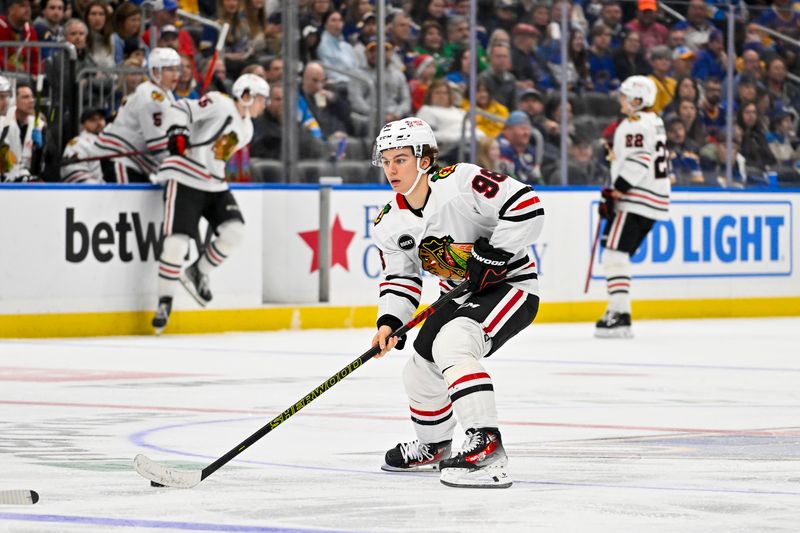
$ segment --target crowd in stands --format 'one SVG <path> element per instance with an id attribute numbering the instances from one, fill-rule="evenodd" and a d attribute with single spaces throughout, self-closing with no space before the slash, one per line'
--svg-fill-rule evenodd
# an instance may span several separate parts
<path id="1" fill-rule="evenodd" d="M 385 117 L 375 117 L 378 49 L 375 4 L 372 0 L 299 0 L 298 134 L 301 159 L 367 162 L 376 125 L 415 113 L 430 123 L 439 141 L 442 163 L 456 163 L 469 139 L 469 128 L 463 128 L 469 109 L 470 62 L 475 60 L 478 162 L 533 184 L 560 184 L 561 108 L 560 87 L 568 86 L 568 183 L 600 185 L 608 181 L 605 147 L 619 118 L 616 92 L 622 80 L 635 74 L 651 76 L 659 91 L 654 108 L 664 116 L 672 162 L 670 179 L 677 185 L 724 185 L 727 136 L 732 136 L 735 187 L 800 183 L 798 127 L 800 123 L 800 51 L 790 40 L 800 40 L 800 0 L 735 1 L 735 57 L 727 56 L 727 3 L 716 0 L 664 2 L 672 10 L 660 9 L 657 0 L 478 0 L 476 58 L 469 57 L 468 0 L 386 0 Z M 152 45 L 175 47 L 184 60 L 176 98 L 198 98 L 218 36 L 217 30 L 178 17 L 177 9 L 231 26 L 208 89 L 227 92 L 234 78 L 247 71 L 262 76 L 271 84 L 272 101 L 255 126 L 255 136 L 247 154 L 237 154 L 230 163 L 232 179 L 251 180 L 265 178 L 250 170 L 250 159 L 280 159 L 283 113 L 283 76 L 295 71 L 283 67 L 281 0 L 154 0 L 151 8 L 136 0 L 1 0 L 0 41 L 70 42 L 77 48 L 79 67 L 99 69 L 86 92 L 110 95 L 101 105 L 109 122 L 123 97 L 142 79 L 144 60 Z M 58 49 L 0 48 L 0 71 L 47 72 L 50 83 L 63 77 L 54 58 Z M 733 124 L 727 124 L 728 61 L 734 62 Z M 565 1 L 569 32 L 565 66 L 561 54 L 561 18 Z M 134 71 L 105 77 L 102 70 L 124 67 Z M 788 42 L 760 29 L 764 26 L 787 36 Z"/>

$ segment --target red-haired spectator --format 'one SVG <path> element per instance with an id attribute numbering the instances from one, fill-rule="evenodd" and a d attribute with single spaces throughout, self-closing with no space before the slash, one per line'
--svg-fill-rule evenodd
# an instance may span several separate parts
<path id="1" fill-rule="evenodd" d="M 7 41 L 34 42 L 38 41 L 37 33 L 31 22 L 31 7 L 30 0 L 7 0 L 6 4 L 7 10 L 7 15 L 0 15 L 0 41 Z M 0 70 L 8 71 L 27 72 L 33 74 L 39 74 L 41 68 L 39 49 L 24 47 L 1 47 L 0 52 Z"/>

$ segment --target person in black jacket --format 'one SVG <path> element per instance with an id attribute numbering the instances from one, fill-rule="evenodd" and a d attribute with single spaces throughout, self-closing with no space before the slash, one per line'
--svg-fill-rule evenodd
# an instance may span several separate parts
<path id="1" fill-rule="evenodd" d="M 762 177 L 764 173 L 776 165 L 776 160 L 771 150 L 759 118 L 756 104 L 751 102 L 744 105 L 737 111 L 737 123 L 742 129 L 742 135 L 741 152 L 747 162 L 748 176 L 755 178 Z"/>

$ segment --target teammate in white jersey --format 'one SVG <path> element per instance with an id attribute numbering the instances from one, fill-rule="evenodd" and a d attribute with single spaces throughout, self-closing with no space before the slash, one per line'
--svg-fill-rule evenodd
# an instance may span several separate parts
<path id="1" fill-rule="evenodd" d="M 171 105 L 175 103 L 173 91 L 177 83 L 181 67 L 181 58 L 173 48 L 154 48 L 148 56 L 147 63 L 150 79 L 139 84 L 133 93 L 125 98 L 114 120 L 99 135 L 96 144 L 98 155 L 108 155 L 132 152 L 146 152 L 140 155 L 134 155 L 105 160 L 101 163 L 106 181 L 121 183 L 149 183 L 151 174 L 155 173 L 161 161 L 167 154 L 167 117 Z"/>
<path id="2" fill-rule="evenodd" d="M 615 130 L 611 166 L 612 188 L 603 190 L 604 201 L 601 205 L 601 216 L 607 219 L 601 240 L 604 249 L 602 259 L 609 297 L 608 306 L 603 316 L 596 324 L 595 336 L 603 338 L 614 337 L 631 338 L 631 307 L 630 296 L 631 274 L 630 258 L 637 250 L 657 220 L 668 219 L 670 187 L 665 127 L 661 118 L 649 108 L 654 104 L 657 90 L 653 81 L 643 76 L 631 76 L 622 83 L 619 96 L 622 114 L 626 115 Z"/>
<path id="3" fill-rule="evenodd" d="M 171 110 L 167 144 L 170 155 L 164 159 L 157 174 L 156 181 L 165 184 L 162 251 L 159 260 L 158 288 L 159 298 L 157 311 L 152 323 L 158 334 L 165 328 L 171 312 L 175 288 L 179 280 L 201 306 L 207 305 L 212 299 L 208 276 L 213 269 L 221 265 L 242 240 L 244 233 L 244 219 L 225 179 L 225 162 L 237 151 L 251 142 L 253 131 L 252 120 L 261 115 L 266 107 L 270 88 L 264 79 L 252 74 L 244 74 L 237 79 L 233 86 L 234 99 L 222 93 L 212 91 L 198 100 L 182 99 Z M 198 238 L 198 224 L 201 217 L 205 218 L 216 235 L 193 264 L 182 271 L 182 265 L 189 248 L 190 238 Z"/>
<path id="4" fill-rule="evenodd" d="M 95 143 L 98 135 L 106 125 L 103 109 L 90 109 L 84 111 L 80 117 L 81 127 L 81 133 L 69 141 L 63 153 L 63 159 L 68 160 L 72 158 L 79 159 L 88 158 L 95 155 Z M 100 161 L 86 161 L 77 163 L 61 166 L 61 180 L 68 183 L 104 183 Z"/>
<path id="5" fill-rule="evenodd" d="M 413 345 L 413 351 L 403 375 L 417 441 L 399 444 L 386 453 L 384 471 L 440 469 L 443 484 L 458 487 L 509 487 L 512 482 L 507 470 L 507 457 L 501 442 L 492 379 L 480 362 L 532 322 L 538 310 L 538 274 L 530 249 L 543 228 L 544 210 L 534 189 L 512 178 L 465 162 L 441 169 L 436 168 L 437 144 L 429 125 L 419 118 L 411 117 L 386 124 L 377 137 L 372 163 L 381 166 L 396 195 L 375 220 L 374 236 L 381 253 L 383 271 L 378 308 L 377 332 L 372 341 L 382 349 L 378 358 L 394 347 L 402 348 L 405 341 L 389 334 L 410 319 L 419 305 L 422 288 L 421 269 L 439 278 L 441 292 L 448 292 L 466 277 L 472 292 L 442 307 L 424 323 Z M 463 451 L 450 458 L 451 443 L 457 418 L 468 435 Z"/>

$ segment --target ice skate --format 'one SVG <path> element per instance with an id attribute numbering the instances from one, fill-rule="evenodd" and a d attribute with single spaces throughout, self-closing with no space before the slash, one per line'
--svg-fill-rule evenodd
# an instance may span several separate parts
<path id="1" fill-rule="evenodd" d="M 621 313 L 608 310 L 596 324 L 595 337 L 602 338 L 632 338 L 633 334 L 631 330 L 631 317 L 629 313 Z"/>
<path id="2" fill-rule="evenodd" d="M 395 447 L 387 451 L 385 457 L 385 464 L 381 467 L 383 471 L 395 472 L 418 471 L 435 471 L 439 469 L 439 465 L 442 460 L 450 457 L 451 449 L 451 441 L 428 444 L 423 444 L 416 440 L 408 443 L 400 443 Z"/>
<path id="3" fill-rule="evenodd" d="M 181 273 L 180 280 L 183 286 L 196 301 L 200 305 L 204 307 L 212 300 L 212 294 L 210 290 L 209 279 L 207 275 L 200 272 L 198 267 L 198 263 L 196 260 L 192 265 L 187 268 Z"/>
<path id="4" fill-rule="evenodd" d="M 172 302 L 172 297 L 160 297 L 158 307 L 155 316 L 152 321 L 152 325 L 155 330 L 156 335 L 160 335 L 166 326 L 171 312 Z"/>
<path id="5" fill-rule="evenodd" d="M 441 472 L 440 481 L 446 486 L 461 488 L 509 488 L 512 484 L 512 480 L 507 471 L 508 459 L 502 444 L 499 431 L 494 428 L 467 429 L 467 440 L 462 451 L 456 455 L 441 462 L 439 466 Z"/>

